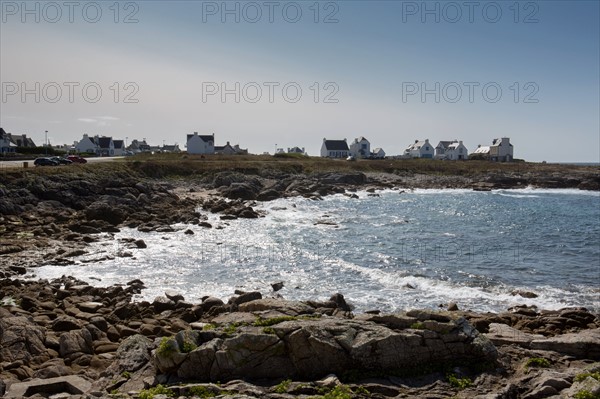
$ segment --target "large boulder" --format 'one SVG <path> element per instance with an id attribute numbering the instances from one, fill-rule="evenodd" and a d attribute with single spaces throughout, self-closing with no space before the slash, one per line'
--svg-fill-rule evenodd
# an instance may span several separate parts
<path id="1" fill-rule="evenodd" d="M 46 353 L 46 348 L 44 344 L 45 338 L 45 329 L 35 324 L 26 317 L 18 316 L 12 317 L 4 317 L 0 318 L 0 363 L 5 362 L 14 362 L 20 360 L 27 364 L 37 357 Z"/>
<path id="2" fill-rule="evenodd" d="M 223 381 L 239 378 L 267 379 L 288 378 L 313 379 L 332 373 L 342 373 L 350 370 L 384 372 L 398 368 L 414 367 L 415 361 L 424 366 L 437 366 L 459 362 L 489 362 L 497 357 L 496 348 L 463 318 L 452 319 L 447 322 L 429 320 L 423 324 L 432 328 L 398 330 L 371 321 L 334 318 L 309 319 L 284 317 L 267 327 L 259 327 L 252 325 L 237 327 L 232 331 L 231 326 L 210 333 L 184 334 L 186 342 L 192 339 L 196 342 L 188 342 L 186 351 L 182 350 L 182 337 L 164 341 L 159 349 L 154 352 L 154 362 L 160 371 L 186 380 Z M 248 305 L 259 300 L 240 305 Z"/>

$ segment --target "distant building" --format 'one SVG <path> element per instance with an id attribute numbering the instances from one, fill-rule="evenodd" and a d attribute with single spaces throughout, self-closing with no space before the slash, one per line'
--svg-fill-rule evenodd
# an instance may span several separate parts
<path id="1" fill-rule="evenodd" d="M 435 159 L 456 160 L 464 160 L 468 159 L 468 151 L 463 142 L 458 140 L 452 141 L 440 141 L 435 150 Z"/>
<path id="2" fill-rule="evenodd" d="M 510 142 L 509 138 L 503 137 L 505 138 L 494 139 L 490 148 L 489 157 L 491 161 L 498 162 L 511 162 L 513 159 L 513 146 Z"/>
<path id="3" fill-rule="evenodd" d="M 114 148 L 114 156 L 121 156 L 125 155 L 125 148 L 124 141 L 122 140 L 113 140 Z"/>
<path id="4" fill-rule="evenodd" d="M 162 150 L 163 152 L 170 153 L 178 153 L 182 151 L 180 149 L 177 143 L 173 145 L 163 145 Z"/>
<path id="5" fill-rule="evenodd" d="M 16 152 L 16 149 L 17 145 L 13 143 L 10 139 L 9 134 L 5 132 L 4 128 L 0 128 L 0 154 L 12 153 Z"/>
<path id="6" fill-rule="evenodd" d="M 321 149 L 321 157 L 338 158 L 348 158 L 350 151 L 346 139 L 340 140 L 328 140 L 324 137 Z"/>
<path id="7" fill-rule="evenodd" d="M 478 148 L 471 154 L 474 155 L 476 157 L 480 157 L 485 159 L 489 159 L 490 150 L 490 146 L 484 146 L 478 145 Z"/>
<path id="8" fill-rule="evenodd" d="M 386 154 L 384 150 L 381 148 L 375 148 L 371 154 L 371 157 L 375 159 L 381 159 L 385 158 Z"/>
<path id="9" fill-rule="evenodd" d="M 75 150 L 79 153 L 93 153 L 99 156 L 114 156 L 115 154 L 114 141 L 113 143 L 112 137 L 103 136 L 101 137 L 96 135 L 96 136 L 91 137 L 85 133 L 82 138 L 75 146 Z"/>
<path id="10" fill-rule="evenodd" d="M 230 142 L 228 141 L 225 146 L 215 146 L 214 148 L 214 152 L 215 154 L 226 155 L 236 155 L 247 154 L 249 150 L 245 149 L 241 149 L 238 144 L 231 146 Z"/>
<path id="11" fill-rule="evenodd" d="M 130 151 L 135 154 L 142 153 L 151 152 L 151 149 L 145 139 L 141 141 L 134 139 L 131 143 L 127 148 L 128 151 Z"/>
<path id="12" fill-rule="evenodd" d="M 426 158 L 431 159 L 434 155 L 434 147 L 430 144 L 428 138 L 424 141 L 415 140 L 415 142 L 407 147 L 403 154 L 405 158 Z"/>
<path id="13" fill-rule="evenodd" d="M 292 154 L 306 154 L 305 149 L 304 147 L 300 148 L 296 146 L 297 147 L 287 148 L 287 153 Z"/>
<path id="14" fill-rule="evenodd" d="M 98 145 L 94 138 L 87 135 L 88 134 L 83 134 L 82 138 L 75 146 L 76 152 L 81 153 L 92 153 L 97 154 L 99 149 Z"/>
<path id="15" fill-rule="evenodd" d="M 192 134 L 188 134 L 187 137 L 186 144 L 187 152 L 190 154 L 215 154 L 214 139 L 214 134 L 210 135 L 199 135 L 196 131 Z"/>
<path id="16" fill-rule="evenodd" d="M 36 147 L 36 146 L 32 139 L 28 138 L 26 134 L 17 135 L 17 134 L 8 133 L 4 132 L 9 141 L 17 147 L 33 148 Z"/>
<path id="17" fill-rule="evenodd" d="M 349 148 L 351 155 L 357 158 L 367 158 L 371 156 L 370 146 L 370 142 L 365 138 L 361 136 L 361 137 L 355 139 L 351 144 Z"/>

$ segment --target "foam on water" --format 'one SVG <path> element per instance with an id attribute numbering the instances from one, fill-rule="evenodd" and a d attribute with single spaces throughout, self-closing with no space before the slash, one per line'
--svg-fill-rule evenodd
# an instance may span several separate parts
<path id="1" fill-rule="evenodd" d="M 358 192 L 359 200 L 336 194 L 318 202 L 302 198 L 282 199 L 257 205 L 268 213 L 266 218 L 221 222 L 216 214 L 208 218 L 214 226 L 223 225 L 224 229 L 179 225 L 176 233 L 144 233 L 125 228 L 113 238 L 90 244 L 88 254 L 74 259 L 76 264 L 68 266 L 46 266 L 34 270 L 36 277 L 49 278 L 72 275 L 98 285 L 122 284 L 136 278 L 142 279 L 148 288 L 137 299 L 151 300 L 169 288 L 181 292 L 187 300 L 197 302 L 206 294 L 227 299 L 236 289 L 269 292 L 271 283 L 283 280 L 285 287 L 280 293 L 290 300 L 324 299 L 339 291 L 360 310 L 377 309 L 389 311 L 418 307 L 434 308 L 443 303 L 457 302 L 461 308 L 482 311 L 500 311 L 517 304 L 528 304 L 547 309 L 576 306 L 600 309 L 598 290 L 600 283 L 600 228 L 594 221 L 600 218 L 600 196 L 578 191 L 525 189 L 494 192 L 474 192 L 470 190 L 414 190 L 401 193 L 391 190 L 379 191 L 380 197 L 369 197 L 366 192 Z M 118 242 L 118 238 L 142 238 L 148 245 L 147 249 L 127 248 Z M 512 294 L 519 290 L 536 292 L 538 298 L 524 298 Z M 106 255 L 114 258 L 101 262 L 92 261 Z M 183 235 L 186 228 L 192 228 L 194 235 Z"/>

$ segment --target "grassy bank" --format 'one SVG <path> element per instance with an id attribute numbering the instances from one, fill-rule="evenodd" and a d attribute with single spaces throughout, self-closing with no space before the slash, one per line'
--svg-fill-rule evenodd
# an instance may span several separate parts
<path id="1" fill-rule="evenodd" d="M 353 162 L 316 157 L 308 157 L 291 155 L 278 157 L 261 155 L 231 156 L 198 156 L 183 154 L 152 154 L 129 157 L 118 161 L 57 167 L 40 167 L 25 169 L 7 169 L 0 172 L 0 181 L 30 175 L 60 176 L 78 178 L 83 178 L 101 175 L 107 176 L 163 178 L 172 177 L 199 177 L 211 175 L 223 171 L 233 171 L 248 174 L 263 175 L 276 172 L 290 174 L 308 174 L 330 172 L 347 172 L 358 171 L 368 173 L 389 173 L 401 176 L 421 174 L 435 176 L 456 176 L 475 177 L 489 175 L 508 175 L 515 176 L 528 175 L 549 176 L 554 175 L 599 176 L 600 167 L 519 162 L 520 163 L 493 163 L 485 161 L 467 161 L 457 162 L 419 159 L 403 160 L 358 160 Z"/>

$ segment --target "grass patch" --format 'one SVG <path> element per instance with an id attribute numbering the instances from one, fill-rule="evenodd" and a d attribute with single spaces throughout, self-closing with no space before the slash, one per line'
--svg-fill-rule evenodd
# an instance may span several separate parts
<path id="1" fill-rule="evenodd" d="M 276 335 L 276 330 L 271 327 L 265 327 L 262 329 L 263 333 L 272 335 Z"/>
<path id="2" fill-rule="evenodd" d="M 574 394 L 574 399 L 600 399 L 600 394 L 595 394 L 587 390 L 581 390 Z"/>
<path id="3" fill-rule="evenodd" d="M 156 352 L 159 355 L 163 356 L 167 356 L 173 353 L 178 351 L 176 342 L 173 338 L 163 337 L 161 340 Z"/>
<path id="4" fill-rule="evenodd" d="M 338 385 L 331 390 L 325 394 L 323 395 L 323 399 L 352 399 L 353 395 L 353 391 L 346 385 Z"/>
<path id="5" fill-rule="evenodd" d="M 425 327 L 424 323 L 420 322 L 416 322 L 412 324 L 411 324 L 410 328 L 413 329 L 417 329 L 421 330 L 425 329 Z"/>
<path id="6" fill-rule="evenodd" d="M 528 359 L 525 365 L 525 368 L 547 368 L 551 366 L 551 365 L 550 361 L 544 358 L 534 357 Z"/>
<path id="7" fill-rule="evenodd" d="M 281 323 L 281 322 L 297 320 L 299 318 L 292 316 L 279 316 L 281 317 L 277 317 L 266 319 L 262 319 L 258 318 L 254 323 L 253 325 L 257 327 L 267 327 L 275 325 Z"/>
<path id="8" fill-rule="evenodd" d="M 281 394 L 287 393 L 288 390 L 292 382 L 290 379 L 287 379 L 282 381 L 274 387 L 274 392 Z"/>
<path id="9" fill-rule="evenodd" d="M 472 386 L 473 384 L 472 380 L 471 379 L 467 377 L 461 378 L 456 377 L 456 375 L 452 374 L 447 374 L 446 377 L 447 380 L 452 387 L 459 389 L 464 389 Z"/>
<path id="10" fill-rule="evenodd" d="M 193 396 L 201 398 L 210 398 L 215 397 L 221 394 L 221 392 L 217 393 L 211 390 L 204 386 L 193 386 L 188 388 L 188 396 Z"/>
<path id="11" fill-rule="evenodd" d="M 600 372 L 584 372 L 586 373 L 581 373 L 576 375 L 575 377 L 575 381 L 578 382 L 580 382 L 584 380 L 589 377 L 590 377 L 598 381 L 600 381 Z"/>
<path id="12" fill-rule="evenodd" d="M 160 385 L 155 386 L 155 387 L 143 390 L 139 392 L 138 398 L 141 399 L 152 399 L 157 395 L 164 395 L 168 397 L 175 397 L 175 393 L 170 389 L 159 384 Z"/>
<path id="13" fill-rule="evenodd" d="M 184 342 L 183 345 L 182 351 L 183 353 L 187 353 L 191 352 L 197 348 L 197 345 L 193 343 L 189 342 Z"/>

